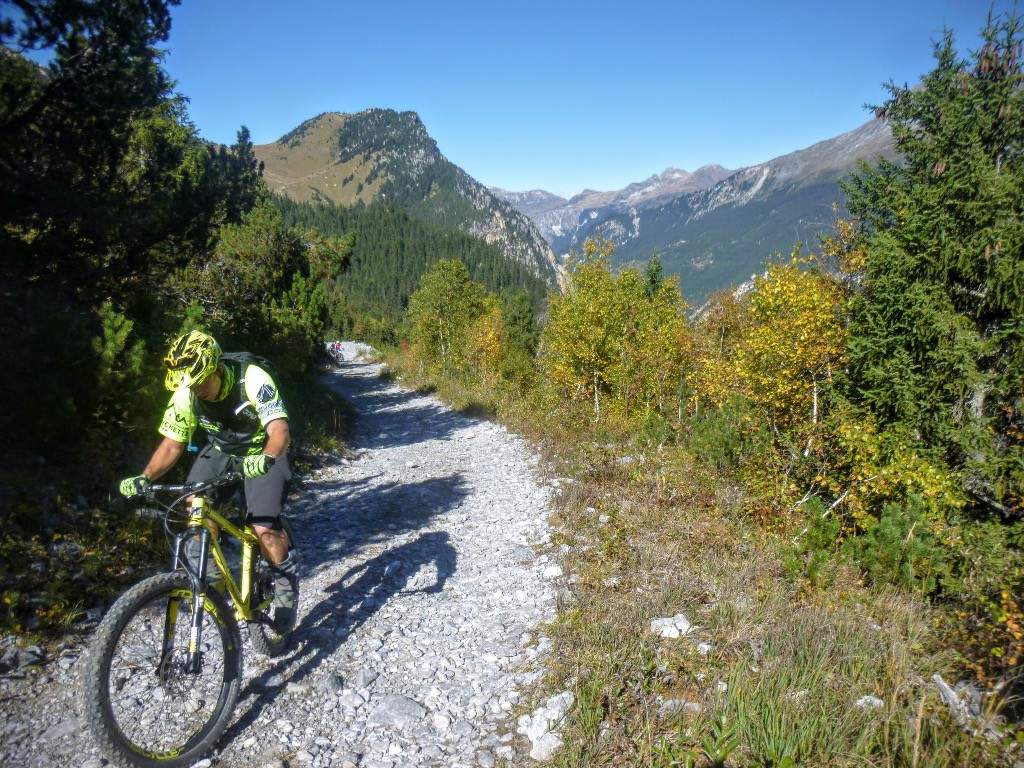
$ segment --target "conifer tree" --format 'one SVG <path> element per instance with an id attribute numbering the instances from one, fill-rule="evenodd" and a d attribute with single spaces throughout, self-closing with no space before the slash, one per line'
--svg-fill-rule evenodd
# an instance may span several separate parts
<path id="1" fill-rule="evenodd" d="M 654 250 L 648 262 L 645 270 L 646 290 L 649 297 L 655 295 L 661 288 L 665 280 L 663 264 L 658 252 Z"/>
<path id="2" fill-rule="evenodd" d="M 889 83 L 890 97 L 876 112 L 890 122 L 902 159 L 897 163 L 882 161 L 875 169 L 862 164 L 860 174 L 844 185 L 849 209 L 860 220 L 855 246 L 868 256 L 851 312 L 849 391 L 852 400 L 870 409 L 885 426 L 905 432 L 920 451 L 963 473 L 964 485 L 979 499 L 1007 513 L 1021 509 L 1024 480 L 1024 273 L 1022 215 L 1024 211 L 1024 96 L 1021 65 L 1022 25 L 1018 16 L 989 17 L 982 44 L 969 61 L 956 55 L 953 32 L 947 31 L 935 45 L 935 67 L 916 88 Z"/>
<path id="3" fill-rule="evenodd" d="M 128 0 L 116 3 L 68 3 L 51 0 L 19 0 L 16 13 L 0 21 L 0 243 L 14 275 L 38 283 L 61 285 L 71 292 L 107 295 L 127 273 L 145 263 L 146 251 L 165 234 L 172 210 L 190 197 L 202 161 L 184 118 L 184 101 L 172 96 L 172 83 L 160 66 L 157 45 L 168 38 L 172 0 Z M 48 48 L 54 57 L 46 68 L 31 63 L 21 53 Z"/>

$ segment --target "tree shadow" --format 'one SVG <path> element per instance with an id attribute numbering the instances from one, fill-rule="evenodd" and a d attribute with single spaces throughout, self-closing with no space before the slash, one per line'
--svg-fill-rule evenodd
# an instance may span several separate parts
<path id="1" fill-rule="evenodd" d="M 360 427 L 356 441 L 361 448 L 371 449 L 386 446 L 410 445 L 429 440 L 444 439 L 459 431 L 481 423 L 471 414 L 462 414 L 449 410 L 447 406 L 429 398 L 430 391 L 410 391 L 391 384 L 382 392 L 377 376 L 347 375 L 372 364 L 348 361 L 326 377 L 327 384 L 350 401 L 359 413 L 372 412 L 390 415 L 388 427 L 372 433 Z"/>
<path id="2" fill-rule="evenodd" d="M 362 546 L 381 542 L 424 527 L 435 517 L 458 506 L 468 493 L 463 475 L 457 474 L 446 477 L 431 478 L 409 483 L 392 482 L 381 485 L 371 485 L 369 481 L 376 477 L 364 478 L 357 482 L 341 481 L 320 485 L 338 495 L 328 502 L 318 501 L 308 509 L 287 510 L 286 514 L 294 522 L 305 575 L 345 558 Z M 330 532 L 315 541 L 305 542 L 303 532 L 315 530 Z M 338 520 L 345 520 L 343 527 L 339 525 Z"/>

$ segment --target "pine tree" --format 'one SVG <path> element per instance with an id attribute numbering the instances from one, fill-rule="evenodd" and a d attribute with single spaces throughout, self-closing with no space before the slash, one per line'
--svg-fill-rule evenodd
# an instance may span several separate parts
<path id="1" fill-rule="evenodd" d="M 661 288 L 665 280 L 663 264 L 658 252 L 654 250 L 648 262 L 645 270 L 646 290 L 649 297 L 655 295 Z"/>
<path id="2" fill-rule="evenodd" d="M 168 38 L 172 0 L 126 0 L 116 3 L 66 3 L 53 0 L 24 0 L 16 4 L 19 12 L 0 23 L 0 248 L 7 257 L 8 276 L 81 294 L 86 305 L 119 289 L 126 276 L 149 265 L 147 250 L 196 216 L 192 201 L 203 151 L 184 115 L 184 101 L 172 94 L 172 82 L 160 66 L 157 45 Z M 51 49 L 54 59 L 44 70 L 19 54 L 36 49 Z"/>
<path id="3" fill-rule="evenodd" d="M 849 394 L 854 401 L 870 409 L 883 424 L 906 433 L 921 451 L 963 473 L 965 486 L 979 498 L 1005 512 L 1021 508 L 1024 480 L 1024 338 L 1024 229 L 1020 228 L 1024 207 L 1024 96 L 1021 65 L 1022 27 L 1019 17 L 989 17 L 981 46 L 970 61 L 958 57 L 950 30 L 935 45 L 935 68 L 917 89 L 889 83 L 890 97 L 876 112 L 890 122 L 902 162 L 883 162 L 875 169 L 862 164 L 860 174 L 844 185 L 848 207 L 859 220 L 857 246 L 868 256 L 851 312 Z"/>

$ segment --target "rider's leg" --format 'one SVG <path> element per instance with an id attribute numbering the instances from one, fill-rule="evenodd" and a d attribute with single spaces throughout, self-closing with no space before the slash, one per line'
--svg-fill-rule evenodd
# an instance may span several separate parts
<path id="1" fill-rule="evenodd" d="M 298 581 L 298 553 L 293 549 L 289 549 L 287 539 L 283 532 L 254 523 L 253 526 L 260 537 L 262 548 L 268 560 L 274 579 L 274 626 L 276 631 L 282 633 L 290 631 L 295 622 L 297 611 Z"/>
<path id="2" fill-rule="evenodd" d="M 268 562 L 274 564 L 282 562 L 287 557 L 288 549 L 288 542 L 284 531 L 253 522 L 253 527 L 260 540 L 261 549 Z"/>
<path id="3" fill-rule="evenodd" d="M 275 628 L 279 631 L 288 631 L 295 621 L 298 586 L 298 556 L 294 550 L 289 550 L 287 537 L 282 530 L 279 522 L 282 504 L 291 475 L 287 454 L 278 459 L 267 474 L 261 477 L 245 479 L 245 489 L 249 518 L 260 540 L 262 550 L 271 566 L 275 582 Z"/>
<path id="4" fill-rule="evenodd" d="M 254 478 L 246 478 L 244 485 L 248 518 L 260 539 L 262 552 L 269 562 L 278 563 L 284 560 L 288 552 L 287 538 L 281 529 L 279 521 L 283 503 L 291 477 L 290 467 L 286 453 L 279 458 L 265 475 Z"/>

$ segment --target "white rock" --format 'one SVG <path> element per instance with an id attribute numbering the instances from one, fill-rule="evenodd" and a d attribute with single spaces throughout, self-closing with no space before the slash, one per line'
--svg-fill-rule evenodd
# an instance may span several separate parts
<path id="1" fill-rule="evenodd" d="M 389 694 L 383 697 L 372 710 L 367 721 L 370 725 L 378 724 L 404 726 L 421 719 L 427 712 L 423 707 L 411 699 L 403 695 Z"/>
<path id="2" fill-rule="evenodd" d="M 855 702 L 855 706 L 860 709 L 876 709 L 884 707 L 884 702 L 879 698 L 869 695 L 864 695 Z"/>
<path id="3" fill-rule="evenodd" d="M 547 762 L 553 759 L 554 755 L 563 744 L 562 739 L 554 733 L 544 733 L 537 741 L 534 741 L 530 753 L 530 757 L 539 762 Z"/>
<path id="4" fill-rule="evenodd" d="M 533 759 L 543 762 L 550 760 L 554 753 L 562 744 L 561 738 L 554 732 L 561 726 L 568 711 L 574 700 L 573 692 L 566 691 L 549 698 L 530 715 L 521 717 L 519 721 L 519 732 L 527 736 L 533 745 L 530 755 Z"/>
<path id="5" fill-rule="evenodd" d="M 655 619 L 650 622 L 650 628 L 651 632 L 661 637 L 668 638 L 677 638 L 686 635 L 692 628 L 691 624 L 684 614 L 677 614 L 676 616 L 668 618 L 661 618 Z"/>

